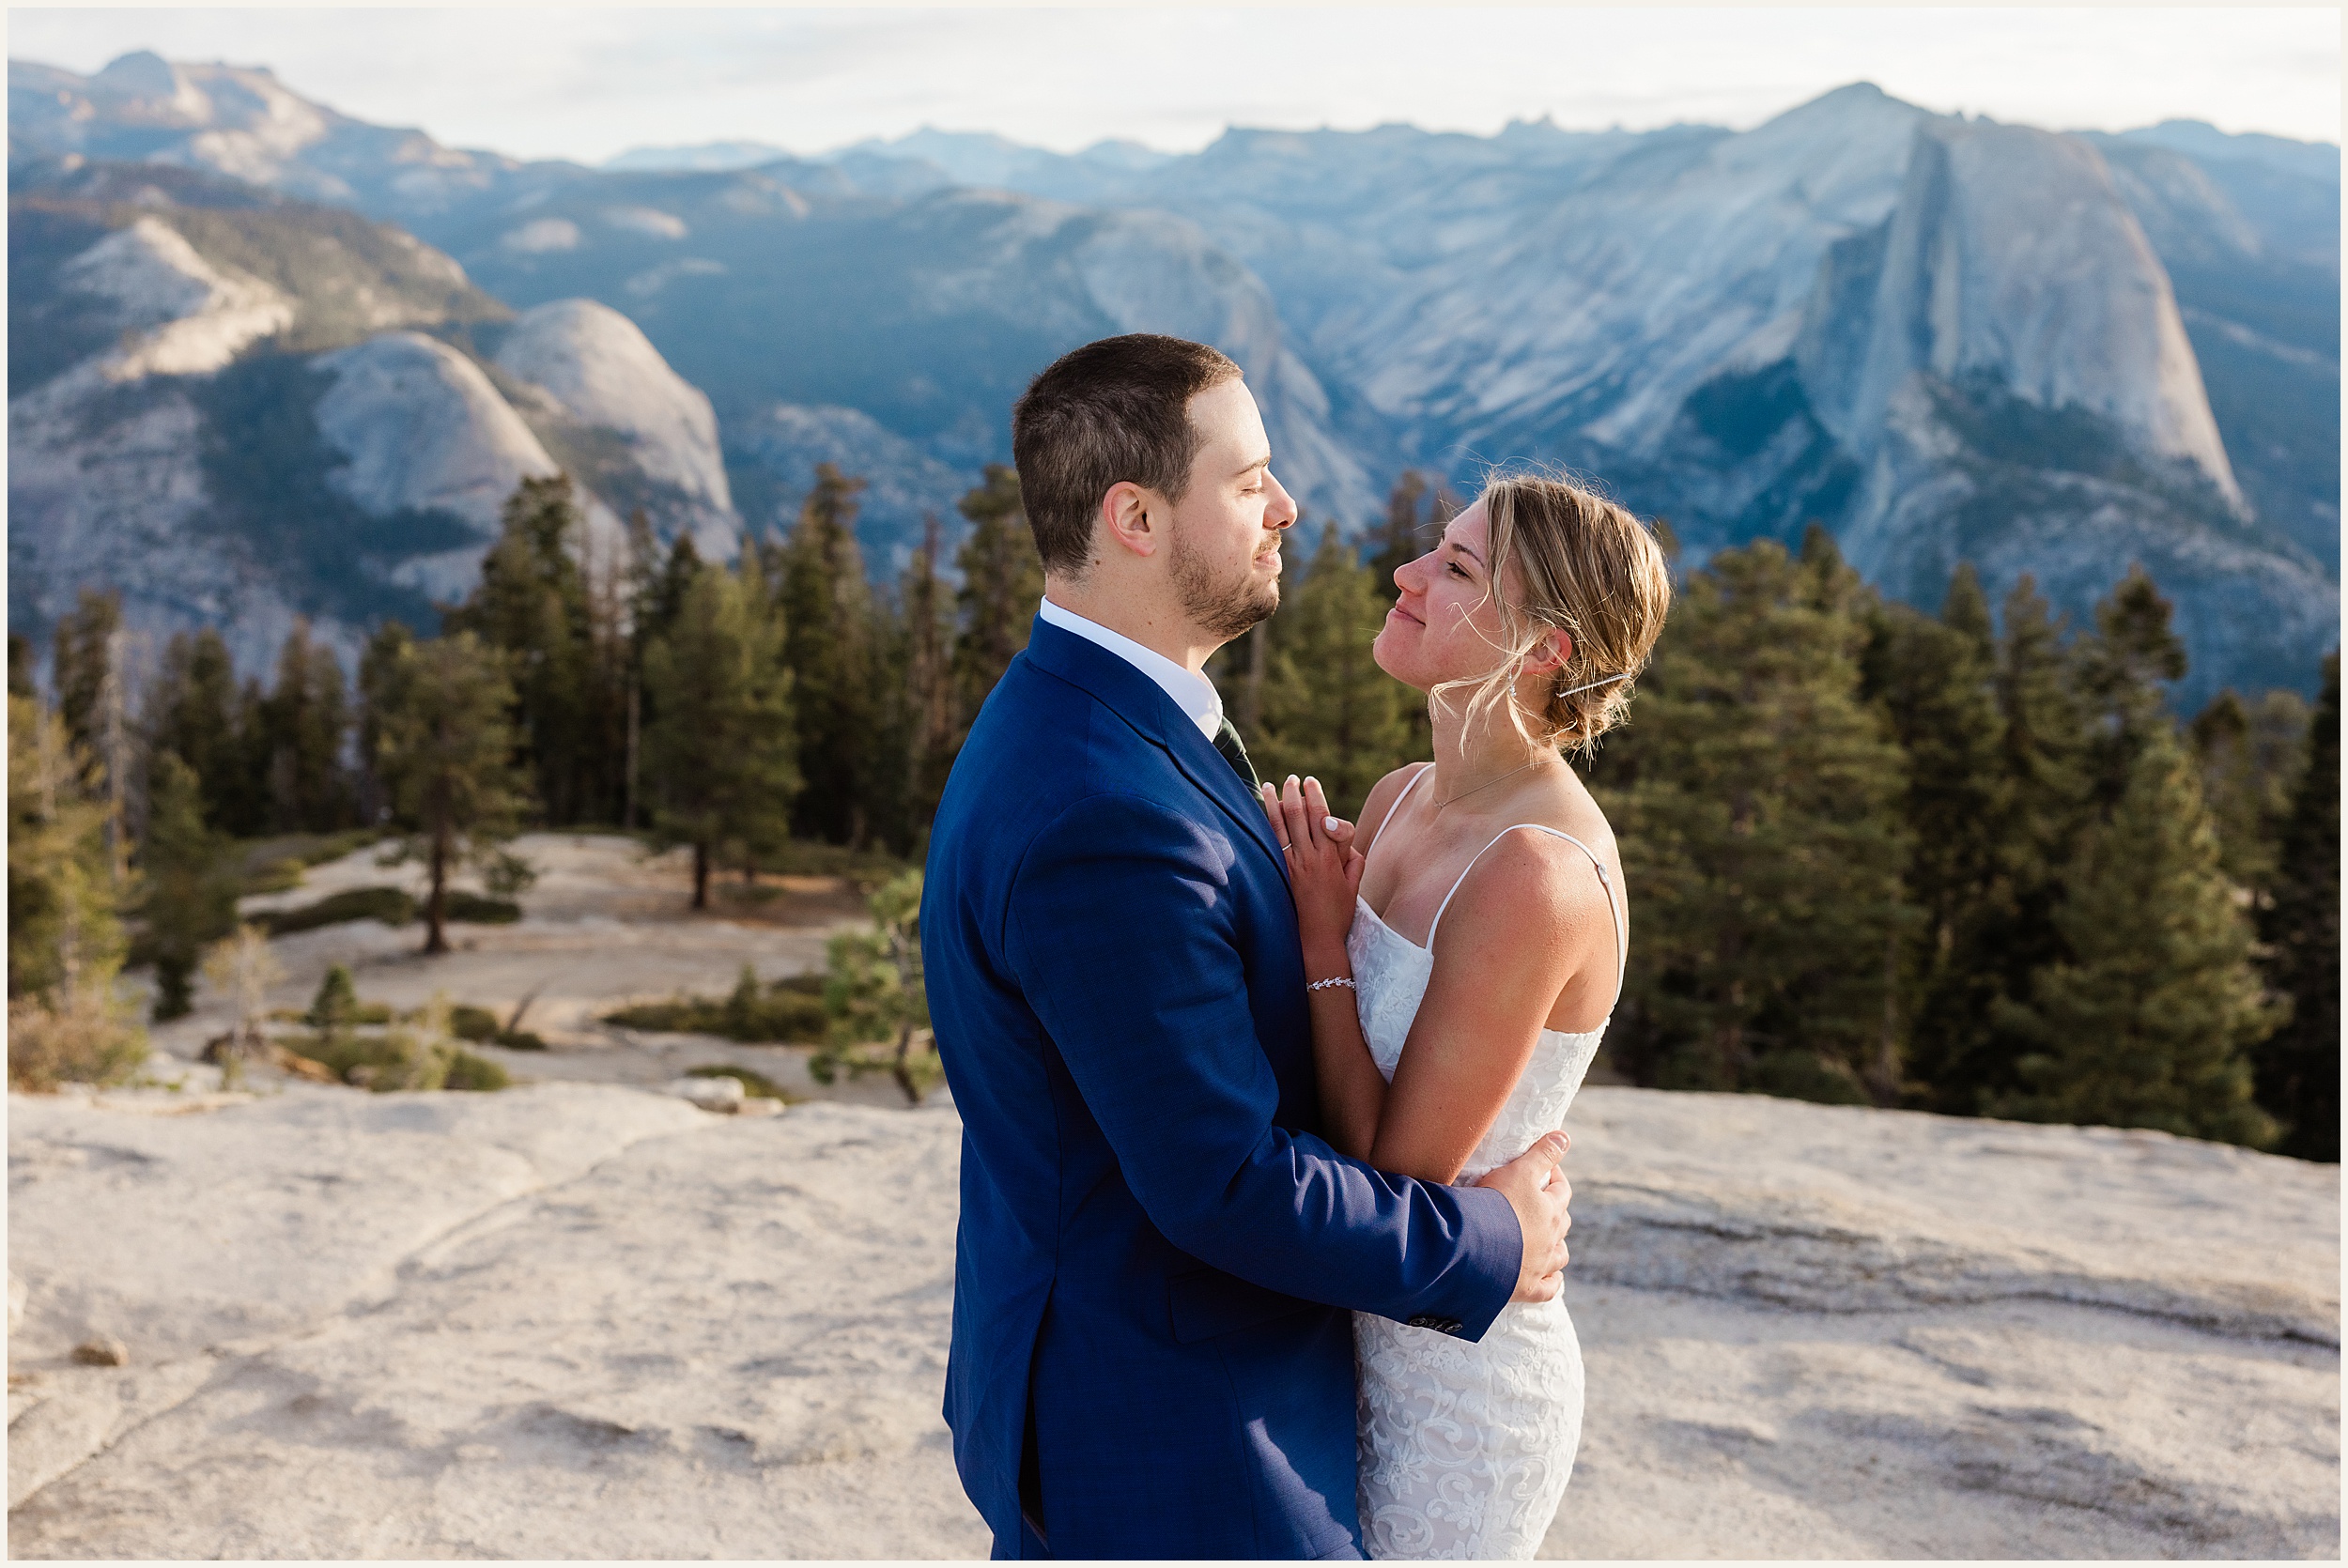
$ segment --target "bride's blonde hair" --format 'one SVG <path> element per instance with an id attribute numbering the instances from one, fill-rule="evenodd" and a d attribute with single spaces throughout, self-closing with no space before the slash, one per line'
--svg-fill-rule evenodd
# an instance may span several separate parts
<path id="1" fill-rule="evenodd" d="M 1568 751 L 1585 752 L 1622 718 L 1632 695 L 1633 678 L 1646 664 L 1668 612 L 1672 593 L 1668 561 L 1652 533 L 1627 510 L 1571 481 L 1543 473 L 1514 473 L 1490 478 L 1480 496 L 1489 522 L 1488 568 L 1500 621 L 1504 658 L 1486 675 L 1439 683 L 1429 694 L 1439 698 L 1471 687 L 1466 715 L 1471 723 L 1500 704 L 1520 735 Z M 1551 630 L 1564 630 L 1571 639 L 1570 656 L 1551 677 L 1546 698 L 1530 715 L 1512 698 L 1522 664 Z"/>

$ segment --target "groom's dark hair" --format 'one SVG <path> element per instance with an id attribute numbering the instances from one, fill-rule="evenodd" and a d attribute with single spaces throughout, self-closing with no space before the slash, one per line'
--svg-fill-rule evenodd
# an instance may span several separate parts
<path id="1" fill-rule="evenodd" d="M 1209 346 L 1160 334 L 1136 333 L 1097 340 L 1061 357 L 1034 378 L 1012 410 L 1012 447 L 1024 505 L 1044 569 L 1056 575 L 1081 576 L 1088 563 L 1094 523 L 1104 493 L 1120 482 L 1133 482 L 1177 502 L 1183 493 L 1201 438 L 1186 413 L 1192 396 L 1243 374 L 1237 363 Z"/>

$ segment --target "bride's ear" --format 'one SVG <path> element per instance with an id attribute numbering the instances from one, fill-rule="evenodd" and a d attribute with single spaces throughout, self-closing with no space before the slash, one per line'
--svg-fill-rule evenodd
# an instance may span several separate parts
<path id="1" fill-rule="evenodd" d="M 1546 673 L 1561 669 L 1570 661 L 1573 650 L 1571 635 L 1561 628 L 1552 628 L 1542 634 L 1525 658 L 1524 669 L 1530 672 Z"/>

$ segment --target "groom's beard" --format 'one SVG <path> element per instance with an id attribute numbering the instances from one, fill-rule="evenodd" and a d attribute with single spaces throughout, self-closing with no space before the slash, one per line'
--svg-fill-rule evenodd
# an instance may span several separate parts
<path id="1" fill-rule="evenodd" d="M 1239 637 L 1275 612 L 1279 604 L 1278 578 L 1259 582 L 1252 573 L 1252 557 L 1234 577 L 1219 580 L 1203 559 L 1186 546 L 1183 536 L 1178 532 L 1172 542 L 1172 578 L 1184 614 L 1192 623 L 1212 635 L 1228 640 Z"/>

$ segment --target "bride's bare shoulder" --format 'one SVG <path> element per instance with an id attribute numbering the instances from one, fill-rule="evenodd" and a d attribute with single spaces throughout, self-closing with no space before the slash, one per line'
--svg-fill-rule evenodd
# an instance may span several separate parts
<path id="1" fill-rule="evenodd" d="M 1357 822 L 1357 842 L 1365 842 L 1375 833 L 1411 781 L 1420 770 L 1432 764 L 1421 761 L 1405 764 L 1383 776 L 1367 794 Z"/>
<path id="2" fill-rule="evenodd" d="M 1551 788 L 1537 811 L 1527 820 L 1572 836 L 1611 866 L 1618 866 L 1618 853 L 1613 829 L 1599 804 L 1581 779 L 1568 772 Z M 1568 864 L 1581 858 L 1568 851 Z"/>

